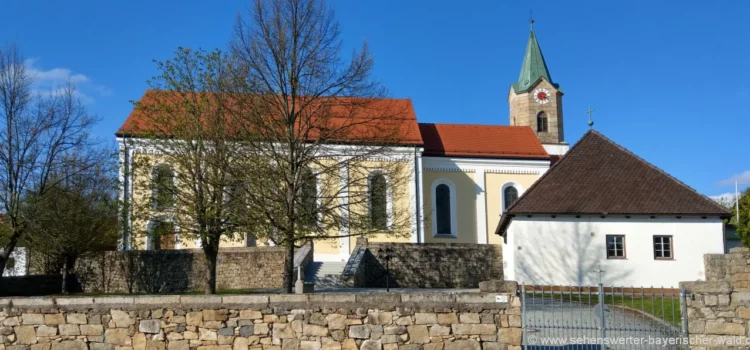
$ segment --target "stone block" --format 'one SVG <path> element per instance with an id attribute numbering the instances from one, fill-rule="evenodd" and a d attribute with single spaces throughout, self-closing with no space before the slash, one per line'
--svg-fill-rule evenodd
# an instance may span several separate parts
<path id="1" fill-rule="evenodd" d="M 112 344 L 103 343 L 97 342 L 91 342 L 87 345 L 89 345 L 89 350 L 115 350 L 115 346 Z M 181 349 L 184 350 L 188 350 L 186 349 Z M 180 349 L 175 349 L 178 350 Z"/>
<path id="2" fill-rule="evenodd" d="M 218 335 L 221 336 L 233 336 L 234 334 L 234 330 L 233 328 L 225 327 L 224 328 L 220 328 L 217 332 Z"/>
<path id="3" fill-rule="evenodd" d="M 263 318 L 263 314 L 259 311 L 255 310 L 241 310 L 239 314 L 239 319 L 244 320 L 250 320 L 261 319 Z"/>
<path id="4" fill-rule="evenodd" d="M 106 343 L 123 346 L 128 346 L 132 344 L 132 341 L 127 329 L 119 328 L 112 329 L 107 329 L 104 334 Z"/>
<path id="5" fill-rule="evenodd" d="M 332 338 L 326 337 L 322 337 L 321 339 L 321 343 L 322 347 L 321 350 L 341 350 L 341 343 L 338 341 L 333 340 Z"/>
<path id="6" fill-rule="evenodd" d="M 503 344 L 493 341 L 484 341 L 486 342 L 482 342 L 482 350 L 505 350 L 507 349 L 507 345 Z"/>
<path id="7" fill-rule="evenodd" d="M 437 319 L 437 315 L 434 313 L 415 313 L 415 324 L 434 324 L 438 323 Z"/>
<path id="8" fill-rule="evenodd" d="M 203 312 L 203 321 L 226 321 L 228 318 L 228 310 L 222 309 L 204 309 Z"/>
<path id="9" fill-rule="evenodd" d="M 130 317 L 128 313 L 121 310 L 110 310 L 111 319 L 115 322 L 116 327 L 121 328 L 126 328 L 131 325 L 134 324 L 134 320 Z"/>
<path id="10" fill-rule="evenodd" d="M 443 325 L 447 325 L 456 324 L 460 321 L 458 321 L 458 317 L 456 313 L 438 313 L 437 316 L 437 323 Z"/>
<path id="11" fill-rule="evenodd" d="M 409 335 L 410 342 L 418 344 L 425 344 L 430 342 L 429 332 L 426 325 L 413 325 L 407 327 L 407 331 Z"/>
<path id="12" fill-rule="evenodd" d="M 67 340 L 57 343 L 53 343 L 51 349 L 54 350 L 89 350 L 88 345 L 84 341 L 76 340 Z"/>
<path id="13" fill-rule="evenodd" d="M 460 313 L 459 317 L 460 323 L 469 324 L 471 324 L 480 323 L 481 321 L 478 313 Z"/>
<path id="14" fill-rule="evenodd" d="M 330 330 L 344 330 L 346 327 L 346 323 L 347 317 L 346 315 L 338 314 L 330 314 L 326 316 L 326 318 L 327 323 Z"/>
<path id="15" fill-rule="evenodd" d="M 87 323 L 87 319 L 86 314 L 80 313 L 74 313 L 70 314 L 71 313 L 67 314 L 67 323 L 72 324 L 85 324 Z"/>
<path id="16" fill-rule="evenodd" d="M 300 344 L 300 350 L 321 350 L 322 346 L 320 342 L 318 341 L 301 341 Z"/>
<path id="17" fill-rule="evenodd" d="M 490 335 L 494 334 L 497 330 L 495 324 L 456 324 L 452 325 L 453 335 Z"/>
<path id="18" fill-rule="evenodd" d="M 27 325 L 44 325 L 45 323 L 44 316 L 41 314 L 37 314 L 25 313 L 21 315 L 22 324 Z"/>
<path id="19" fill-rule="evenodd" d="M 269 302 L 269 297 L 266 295 L 229 295 L 221 297 L 224 304 L 245 305 L 267 305 Z"/>
<path id="20" fill-rule="evenodd" d="M 14 330 L 16 337 L 16 342 L 19 344 L 28 345 L 37 343 L 37 339 L 35 330 L 34 326 L 28 325 L 22 326 L 15 326 Z"/>
<path id="21" fill-rule="evenodd" d="M 147 340 L 145 350 L 165 350 L 167 344 L 163 341 L 155 341 Z"/>
<path id="22" fill-rule="evenodd" d="M 304 324 L 303 327 L 303 334 L 306 336 L 328 336 L 328 328 L 325 327 L 312 324 Z"/>
<path id="23" fill-rule="evenodd" d="M 444 344 L 444 350 L 481 350 L 480 343 L 473 339 L 468 339 L 464 340 L 457 340 L 450 342 Z"/>
<path id="24" fill-rule="evenodd" d="M 268 324 L 264 323 L 258 323 L 254 325 L 254 335 L 267 335 L 269 332 L 269 328 Z"/>
<path id="25" fill-rule="evenodd" d="M 687 293 L 706 294 L 728 294 L 732 292 L 731 282 L 726 281 L 697 281 L 693 282 L 680 282 L 680 286 L 684 288 Z"/>
<path id="26" fill-rule="evenodd" d="M 407 331 L 406 326 L 398 325 L 394 325 L 396 326 L 385 326 L 384 329 L 384 334 L 389 335 L 401 335 L 406 333 Z"/>
<path id="27" fill-rule="evenodd" d="M 275 324 L 273 328 L 273 337 L 281 339 L 293 339 L 297 337 L 291 324 Z"/>
<path id="28" fill-rule="evenodd" d="M 382 345 L 381 341 L 377 340 L 368 339 L 363 341 L 360 347 L 360 350 L 382 350 Z"/>
<path id="29" fill-rule="evenodd" d="M 51 343 L 43 343 L 41 344 L 34 344 L 29 346 L 30 350 L 50 350 L 51 348 Z M 0 343 L 1 346 L 3 344 L 1 343 Z"/>
<path id="30" fill-rule="evenodd" d="M 103 335 L 104 330 L 102 325 L 91 325 L 85 324 L 79 326 L 81 335 L 90 336 L 98 336 Z"/>
<path id="31" fill-rule="evenodd" d="M 521 345 L 522 337 L 522 330 L 519 328 L 500 328 L 498 331 L 498 340 L 500 343 L 512 345 Z"/>
<path id="32" fill-rule="evenodd" d="M 405 325 L 403 326 L 412 325 L 413 323 L 412 318 L 409 316 L 404 316 L 396 319 L 394 323 L 397 325 Z"/>
<path id="33" fill-rule="evenodd" d="M 725 335 L 735 335 L 737 336 L 746 334 L 745 326 L 743 324 L 726 322 L 714 321 L 707 321 L 705 329 L 706 333 L 710 334 Z"/>
<path id="34" fill-rule="evenodd" d="M 74 336 L 81 335 L 79 325 L 73 324 L 64 324 L 66 325 L 61 325 L 59 326 L 60 334 L 66 336 Z"/>
<path id="35" fill-rule="evenodd" d="M 247 325 L 245 326 L 241 326 L 239 330 L 239 335 L 243 337 L 249 337 L 253 335 L 254 335 L 254 325 Z"/>
<path id="36" fill-rule="evenodd" d="M 186 315 L 186 321 L 187 325 L 192 326 L 199 326 L 202 324 L 203 320 L 203 314 L 200 310 L 196 312 L 188 312 Z"/>
<path id="37" fill-rule="evenodd" d="M 349 329 L 349 336 L 350 338 L 359 339 L 366 339 L 370 338 L 371 331 L 369 327 L 366 325 L 359 325 L 357 326 L 351 326 Z"/>
<path id="38" fill-rule="evenodd" d="M 249 341 L 247 338 L 243 337 L 236 337 L 233 343 L 232 350 L 248 350 L 249 346 Z"/>
<path id="39" fill-rule="evenodd" d="M 147 320 L 141 320 L 139 324 L 139 332 L 146 333 L 155 334 L 160 332 L 161 330 L 161 321 L 157 319 L 151 319 Z"/>
<path id="40" fill-rule="evenodd" d="M 56 325 L 65 324 L 65 318 L 63 314 L 59 313 L 55 314 L 45 314 L 44 316 L 44 320 L 46 325 Z"/>
<path id="41" fill-rule="evenodd" d="M 55 306 L 52 298 L 42 297 L 32 297 L 30 298 L 15 298 L 11 299 L 12 303 L 13 303 L 14 307 L 23 308 L 42 308 Z"/>
<path id="42" fill-rule="evenodd" d="M 189 350 L 189 341 L 187 340 L 180 340 L 178 341 L 170 341 L 167 346 L 167 350 Z"/>
<path id="43" fill-rule="evenodd" d="M 57 327 L 51 326 L 39 326 L 36 331 L 37 336 L 40 337 L 48 337 L 57 335 L 57 331 L 58 331 Z M 65 334 L 60 334 L 63 335 L 67 335 Z M 77 334 L 72 334 L 75 335 L 79 335 Z"/>
<path id="44" fill-rule="evenodd" d="M 435 324 L 430 327 L 429 334 L 431 337 L 435 336 L 439 336 L 450 335 L 451 331 L 451 327 L 437 324 Z"/>
<path id="45" fill-rule="evenodd" d="M 358 350 L 358 347 L 354 339 L 350 338 L 347 338 L 342 341 L 342 350 Z"/>
<path id="46" fill-rule="evenodd" d="M 284 350 L 299 350 L 300 344 L 300 340 L 298 339 L 283 339 L 281 349 Z"/>
<path id="47" fill-rule="evenodd" d="M 439 343 L 434 343 L 424 344 L 423 346 L 423 350 L 443 350 L 444 343 L 442 342 L 437 342 Z"/>
<path id="48" fill-rule="evenodd" d="M 368 323 L 375 325 L 386 325 L 391 324 L 393 319 L 391 312 L 379 311 L 368 312 Z"/>

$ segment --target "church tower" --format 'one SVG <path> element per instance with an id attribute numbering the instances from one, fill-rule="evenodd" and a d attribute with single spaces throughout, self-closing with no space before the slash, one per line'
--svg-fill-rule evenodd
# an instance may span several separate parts
<path id="1" fill-rule="evenodd" d="M 508 98 L 510 109 L 510 125 L 517 126 L 530 126 L 536 133 L 541 142 L 546 145 L 564 144 L 562 101 L 563 93 L 559 85 L 553 82 L 533 30 L 533 20 L 530 20 L 531 28 L 528 42 L 518 81 L 512 84 Z"/>

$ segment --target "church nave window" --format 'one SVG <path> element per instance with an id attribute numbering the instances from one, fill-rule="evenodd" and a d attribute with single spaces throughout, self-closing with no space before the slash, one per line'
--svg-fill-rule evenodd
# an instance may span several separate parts
<path id="1" fill-rule="evenodd" d="M 504 200 L 503 206 L 504 210 L 507 210 L 518 198 L 518 190 L 513 186 L 509 186 L 505 188 L 503 192 Z"/>
<path id="2" fill-rule="evenodd" d="M 548 132 L 548 119 L 545 112 L 541 111 L 537 116 L 537 132 Z"/>
<path id="3" fill-rule="evenodd" d="M 379 172 L 371 175 L 368 180 L 368 190 L 370 217 L 371 224 L 373 229 L 387 230 L 388 222 L 387 181 L 385 175 Z"/>
<path id="4" fill-rule="evenodd" d="M 450 212 L 451 208 L 450 195 L 450 189 L 447 184 L 441 184 L 437 186 L 435 191 L 436 201 L 437 229 L 437 234 L 445 234 L 449 235 L 452 234 L 451 229 L 451 221 Z"/>

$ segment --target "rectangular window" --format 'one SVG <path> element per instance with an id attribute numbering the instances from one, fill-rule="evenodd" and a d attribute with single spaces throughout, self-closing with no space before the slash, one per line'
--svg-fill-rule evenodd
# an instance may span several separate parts
<path id="1" fill-rule="evenodd" d="M 626 259 L 625 250 L 625 235 L 606 235 L 607 255 L 607 259 Z"/>
<path id="2" fill-rule="evenodd" d="M 672 236 L 653 236 L 654 248 L 654 259 L 673 259 L 673 253 Z"/>

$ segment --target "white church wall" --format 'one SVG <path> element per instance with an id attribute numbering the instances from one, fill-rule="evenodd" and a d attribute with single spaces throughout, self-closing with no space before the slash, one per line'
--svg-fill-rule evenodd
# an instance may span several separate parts
<path id="1" fill-rule="evenodd" d="M 543 144 L 543 148 L 544 147 L 546 152 L 551 155 L 562 155 L 566 154 L 570 147 L 568 144 Z"/>
<path id="2" fill-rule="evenodd" d="M 618 286 L 653 286 L 676 287 L 680 281 L 704 280 L 703 254 L 723 252 L 723 224 L 719 218 L 665 218 L 634 217 L 629 219 L 622 217 L 560 217 L 555 218 L 535 216 L 530 218 L 516 216 L 507 231 L 508 239 L 504 247 L 504 273 L 507 280 L 544 285 L 595 285 L 599 282 L 600 266 L 602 283 Z M 673 260 L 658 260 L 654 258 L 653 235 L 671 235 L 673 244 Z M 608 259 L 606 251 L 606 235 L 625 235 L 626 259 Z"/>

